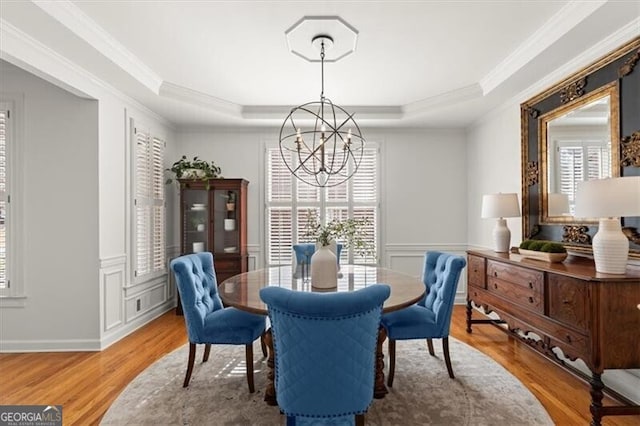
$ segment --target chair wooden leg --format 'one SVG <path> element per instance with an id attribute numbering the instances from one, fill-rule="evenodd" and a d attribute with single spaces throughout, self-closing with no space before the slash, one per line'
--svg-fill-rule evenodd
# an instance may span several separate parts
<path id="1" fill-rule="evenodd" d="M 388 345 L 389 357 L 389 371 L 387 381 L 387 386 L 392 388 L 394 378 L 395 370 L 396 340 L 389 339 Z"/>
<path id="2" fill-rule="evenodd" d="M 253 344 L 246 344 L 246 368 L 247 380 L 249 388 L 250 393 L 254 393 L 255 389 L 254 384 L 253 361 Z"/>
<path id="3" fill-rule="evenodd" d="M 195 359 L 196 351 L 196 344 L 190 342 L 189 346 L 189 350 L 188 365 L 185 378 L 183 385 L 183 387 L 188 387 L 192 373 Z"/>
<path id="4" fill-rule="evenodd" d="M 210 353 L 211 345 L 212 344 L 206 344 L 205 347 L 205 349 L 203 357 L 203 363 L 208 361 Z"/>
<path id="5" fill-rule="evenodd" d="M 454 374 L 452 369 L 449 351 L 448 338 L 448 336 L 442 338 L 442 343 L 445 360 L 445 361 L 450 379 L 455 379 Z"/>
<path id="6" fill-rule="evenodd" d="M 260 340 L 262 352 L 264 357 L 266 357 L 268 356 L 267 351 L 267 346 L 265 340 L 265 332 L 260 336 Z"/>
<path id="7" fill-rule="evenodd" d="M 433 346 L 433 342 L 431 338 L 429 338 L 425 340 L 427 340 L 427 344 L 429 352 L 429 353 L 431 356 L 435 356 L 434 348 Z"/>
<path id="8" fill-rule="evenodd" d="M 355 416 L 355 426 L 364 426 L 365 424 L 365 418 L 364 414 L 358 414 L 356 415 Z"/>

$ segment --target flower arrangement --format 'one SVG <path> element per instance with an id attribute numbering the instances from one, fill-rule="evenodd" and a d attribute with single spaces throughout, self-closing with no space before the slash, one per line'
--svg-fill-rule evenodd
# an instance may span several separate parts
<path id="1" fill-rule="evenodd" d="M 357 254 L 368 257 L 374 255 L 375 251 L 367 230 L 371 225 L 371 221 L 367 218 L 359 219 L 333 220 L 326 224 L 322 224 L 317 214 L 314 210 L 308 210 L 305 231 L 303 237 L 315 239 L 321 246 L 328 246 L 333 240 L 342 242 L 346 248 L 353 248 Z"/>

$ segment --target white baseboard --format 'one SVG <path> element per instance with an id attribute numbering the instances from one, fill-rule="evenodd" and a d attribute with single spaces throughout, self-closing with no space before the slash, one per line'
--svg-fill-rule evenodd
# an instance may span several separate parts
<path id="1" fill-rule="evenodd" d="M 175 308 L 175 300 L 168 300 L 168 301 L 147 312 L 129 323 L 102 337 L 102 339 L 72 339 L 50 340 L 6 340 L 0 341 L 0 353 L 50 352 L 83 352 L 100 351 L 142 327 L 171 309 Z"/>
<path id="2" fill-rule="evenodd" d="M 118 328 L 114 331 L 103 336 L 99 343 L 99 350 L 103 350 L 140 328 L 162 315 L 168 311 L 174 309 L 176 305 L 176 299 L 171 299 L 137 317 L 123 326 Z"/>

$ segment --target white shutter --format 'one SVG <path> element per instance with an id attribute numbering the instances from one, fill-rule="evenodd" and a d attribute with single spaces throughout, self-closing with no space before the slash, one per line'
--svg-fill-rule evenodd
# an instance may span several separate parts
<path id="1" fill-rule="evenodd" d="M 134 159 L 134 183 L 135 187 L 134 214 L 135 237 L 134 246 L 135 255 L 134 264 L 135 275 L 138 279 L 150 274 L 156 274 L 164 272 L 166 268 L 166 252 L 164 190 L 164 181 L 163 177 L 164 167 L 164 154 L 165 144 L 163 140 L 152 135 L 149 131 L 139 128 L 134 128 L 135 148 Z"/>
<path id="2" fill-rule="evenodd" d="M 377 202 L 377 149 L 373 148 L 365 148 L 361 162 L 356 174 L 352 177 L 353 183 L 353 201 L 357 203 L 360 202 Z"/>
<path id="3" fill-rule="evenodd" d="M 291 264 L 292 248 L 292 211 L 290 207 L 272 207 L 267 209 L 268 222 L 267 226 L 268 238 L 268 259 L 267 261 L 269 265 Z"/>
<path id="4" fill-rule="evenodd" d="M 292 243 L 307 242 L 308 238 L 304 236 L 308 212 L 313 210 L 325 223 L 334 219 L 341 220 L 349 218 L 367 218 L 371 221 L 369 227 L 363 230 L 376 251 L 378 238 L 377 232 L 378 226 L 378 149 L 374 147 L 365 148 L 359 169 L 353 177 L 339 185 L 322 190 L 297 180 L 286 167 L 282 160 L 279 149 L 274 147 L 266 150 L 267 231 L 267 264 L 272 265 L 285 265 L 291 263 Z M 376 263 L 375 257 L 364 258 L 354 255 L 353 250 L 343 250 L 341 254 L 341 263 L 355 262 L 362 263 Z M 334 161 L 342 161 L 337 155 Z"/>
<path id="5" fill-rule="evenodd" d="M 291 173 L 286 166 L 278 149 L 267 149 L 267 199 L 269 202 L 280 201 L 286 201 L 290 202 L 292 198 L 292 180 Z"/>
<path id="6" fill-rule="evenodd" d="M 7 119 L 8 111 L 4 110 L 0 110 L 0 289 L 5 289 L 8 287 L 7 270 L 7 253 L 8 245 L 6 219 L 7 221 L 7 201 L 6 197 L 7 183 Z"/>

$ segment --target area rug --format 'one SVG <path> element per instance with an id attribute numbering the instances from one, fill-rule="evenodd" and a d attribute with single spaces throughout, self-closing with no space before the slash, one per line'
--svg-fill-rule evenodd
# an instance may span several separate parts
<path id="1" fill-rule="evenodd" d="M 394 386 L 384 399 L 374 400 L 366 416 L 366 425 L 553 425 L 552 420 L 537 399 L 513 376 L 493 360 L 467 345 L 450 337 L 450 349 L 455 379 L 449 379 L 438 341 L 435 341 L 436 357 L 429 356 L 425 341 L 398 341 Z M 201 363 L 203 346 L 199 348 L 190 385 L 187 389 L 182 387 L 187 360 L 188 345 L 175 350 L 148 368 L 129 384 L 109 409 L 102 420 L 101 425 L 281 425 L 285 420 L 277 407 L 267 406 L 263 401 L 268 369 L 257 342 L 254 346 L 255 394 L 249 394 L 246 382 L 244 346 L 213 345 L 208 363 Z"/>

